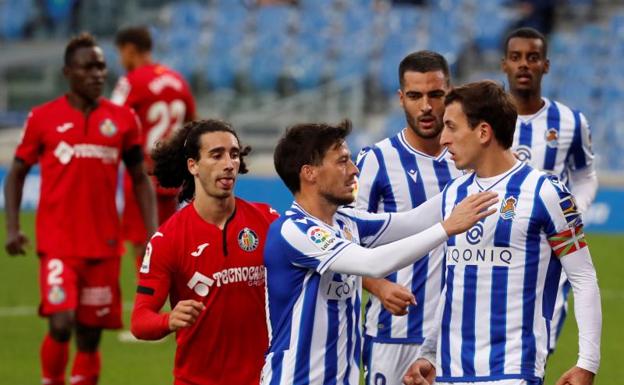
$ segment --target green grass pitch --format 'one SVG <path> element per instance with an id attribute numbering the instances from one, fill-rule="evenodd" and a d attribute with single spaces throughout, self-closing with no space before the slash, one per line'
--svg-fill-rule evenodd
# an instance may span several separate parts
<path id="1" fill-rule="evenodd" d="M 35 315 L 38 298 L 37 260 L 32 251 L 32 243 L 26 257 L 8 257 L 2 248 L 0 256 L 0 384 L 40 384 L 39 346 L 46 329 L 46 322 Z M 619 364 L 619 358 L 624 357 L 624 279 L 624 235 L 606 235 L 590 234 L 589 241 L 597 270 L 602 294 L 603 322 L 602 355 L 601 370 L 594 384 L 603 385 L 620 385 L 624 374 L 624 365 Z M 136 343 L 120 342 L 116 331 L 104 333 L 102 344 L 102 359 L 103 367 L 100 384 L 111 385 L 131 384 L 136 385 L 171 384 L 175 342 L 171 335 L 163 343 Z M 560 375 L 575 363 L 577 351 L 577 330 L 572 314 L 565 327 L 556 352 L 548 362 L 546 384 L 554 384 Z M 124 257 L 122 272 L 122 284 L 125 304 L 130 304 L 133 300 L 135 280 L 132 258 Z M 34 215 L 25 213 L 22 217 L 23 227 L 33 243 Z M 4 216 L 0 214 L 0 233 L 3 246 L 5 239 Z M 123 315 L 127 326 L 129 321 L 129 309 Z"/>

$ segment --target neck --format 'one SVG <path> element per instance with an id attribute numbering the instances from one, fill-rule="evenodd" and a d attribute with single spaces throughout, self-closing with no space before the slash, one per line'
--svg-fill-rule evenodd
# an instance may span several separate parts
<path id="1" fill-rule="evenodd" d="M 512 91 L 511 94 L 519 115 L 530 115 L 534 114 L 540 110 L 543 106 L 544 102 L 541 97 L 541 92 L 539 89 L 537 92 L 525 93 L 516 91 Z"/>
<path id="2" fill-rule="evenodd" d="M 338 206 L 317 195 L 305 194 L 301 192 L 295 194 L 295 201 L 308 213 L 333 227 L 333 217 L 337 210 Z"/>
<path id="3" fill-rule="evenodd" d="M 428 155 L 433 157 L 439 155 L 443 148 L 440 142 L 440 134 L 434 137 L 430 138 L 423 138 L 416 134 L 411 128 L 408 127 L 404 129 L 405 135 L 406 140 L 409 145 L 415 149 Z"/>
<path id="4" fill-rule="evenodd" d="M 491 177 L 502 174 L 512 168 L 516 164 L 517 160 L 510 149 L 502 150 L 499 148 L 489 150 L 485 150 L 474 169 L 478 177 L 485 178 Z"/>
<path id="5" fill-rule="evenodd" d="M 133 63 L 132 68 L 129 70 L 131 71 L 142 66 L 151 64 L 152 62 L 152 58 L 150 53 L 145 53 L 147 54 L 142 54 L 135 57 Z"/>
<path id="6" fill-rule="evenodd" d="M 235 199 L 233 194 L 227 198 L 217 198 L 196 193 L 196 197 L 193 203 L 193 205 L 200 217 L 207 222 L 216 226 L 221 229 L 223 229 L 227 221 L 232 215 L 235 209 Z"/>
<path id="7" fill-rule="evenodd" d="M 93 110 L 98 105 L 97 99 L 94 100 L 88 99 L 78 94 L 71 90 L 67 95 L 67 99 L 70 105 L 74 108 L 86 114 Z"/>

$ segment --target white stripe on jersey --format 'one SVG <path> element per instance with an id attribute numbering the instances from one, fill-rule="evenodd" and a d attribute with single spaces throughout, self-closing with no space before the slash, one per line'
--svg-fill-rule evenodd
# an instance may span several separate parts
<path id="1" fill-rule="evenodd" d="M 517 121 L 514 136 L 513 148 L 522 161 L 526 161 L 534 168 L 558 176 L 564 183 L 568 183 L 569 171 L 577 169 L 581 169 L 592 164 L 594 156 L 591 147 L 590 130 L 586 119 L 583 114 L 570 108 L 559 102 L 543 98 L 545 105 L 536 114 L 529 116 L 519 116 Z"/>
<path id="2" fill-rule="evenodd" d="M 360 171 L 356 204 L 356 208 L 373 212 L 402 212 L 416 207 L 441 192 L 445 185 L 452 179 L 463 174 L 454 165 L 446 148 L 436 157 L 432 157 L 413 148 L 406 142 L 405 129 L 397 135 L 378 142 L 371 148 L 360 153 L 358 164 Z M 411 289 L 418 302 L 416 306 L 410 306 L 408 315 L 400 317 L 393 316 L 384 309 L 380 301 L 371 295 L 367 305 L 365 331 L 368 336 L 374 337 L 373 341 L 416 343 L 422 343 L 424 337 L 433 325 L 435 311 L 441 287 L 443 252 L 444 246 L 442 245 L 429 253 L 429 257 L 386 277 L 390 280 Z"/>
<path id="3" fill-rule="evenodd" d="M 452 181 L 444 192 L 443 213 L 447 218 L 455 204 L 467 196 L 480 191 L 489 190 L 498 193 L 500 203 L 497 212 L 479 223 L 465 233 L 450 238 L 447 243 L 446 260 L 446 286 L 441 300 L 443 306 L 437 356 L 437 382 L 464 382 L 512 379 L 538 380 L 543 377 L 548 344 L 547 318 L 551 318 L 561 266 L 560 261 L 554 257 L 547 238 L 569 227 L 572 220 L 579 225 L 581 217 L 573 210 L 564 215 L 562 205 L 570 195 L 563 185 L 552 181 L 543 173 L 519 162 L 507 174 L 481 181 L 472 173 Z"/>
<path id="4" fill-rule="evenodd" d="M 361 277 L 328 271 L 332 259 L 353 243 L 366 245 L 378 239 L 388 227 L 391 215 L 373 215 L 347 208 L 338 210 L 334 217 L 335 226 L 330 226 L 307 213 L 295 203 L 287 213 L 271 225 L 264 252 L 266 271 L 266 281 L 268 316 L 271 331 L 269 352 L 265 360 L 261 383 L 266 385 L 303 383 L 320 385 L 328 382 L 357 384 L 359 378 L 361 349 L 360 310 Z"/>

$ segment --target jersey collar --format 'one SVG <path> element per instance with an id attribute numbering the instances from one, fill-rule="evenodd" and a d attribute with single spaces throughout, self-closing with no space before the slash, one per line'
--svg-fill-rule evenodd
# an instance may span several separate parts
<path id="1" fill-rule="evenodd" d="M 490 184 L 486 189 L 483 185 L 479 183 L 479 179 L 475 174 L 474 183 L 478 186 L 480 191 L 488 191 L 493 189 L 499 183 L 515 173 L 525 166 L 527 166 L 526 164 L 518 160 L 514 166 L 510 170 L 503 174 L 497 177 L 487 178 L 483 178 L 488 180 L 493 179 L 493 183 Z"/>
<path id="2" fill-rule="evenodd" d="M 544 106 L 539 110 L 535 113 L 531 115 L 518 115 L 518 120 L 525 124 L 531 122 L 538 117 L 547 111 L 551 104 L 552 103 L 548 98 L 542 97 L 542 99 L 544 102 Z"/>

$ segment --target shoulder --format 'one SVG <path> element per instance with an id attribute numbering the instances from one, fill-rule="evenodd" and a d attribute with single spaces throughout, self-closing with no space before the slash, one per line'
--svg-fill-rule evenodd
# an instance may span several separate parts
<path id="1" fill-rule="evenodd" d="M 29 114 L 29 118 L 36 116 L 51 114 L 57 115 L 67 109 L 68 105 L 65 95 L 62 96 L 47 102 L 43 103 L 32 108 Z"/>
<path id="2" fill-rule="evenodd" d="M 239 209 L 252 214 L 267 221 L 267 223 L 271 223 L 280 216 L 278 212 L 268 204 L 260 202 L 250 202 L 240 198 L 236 198 L 237 211 Z"/>

